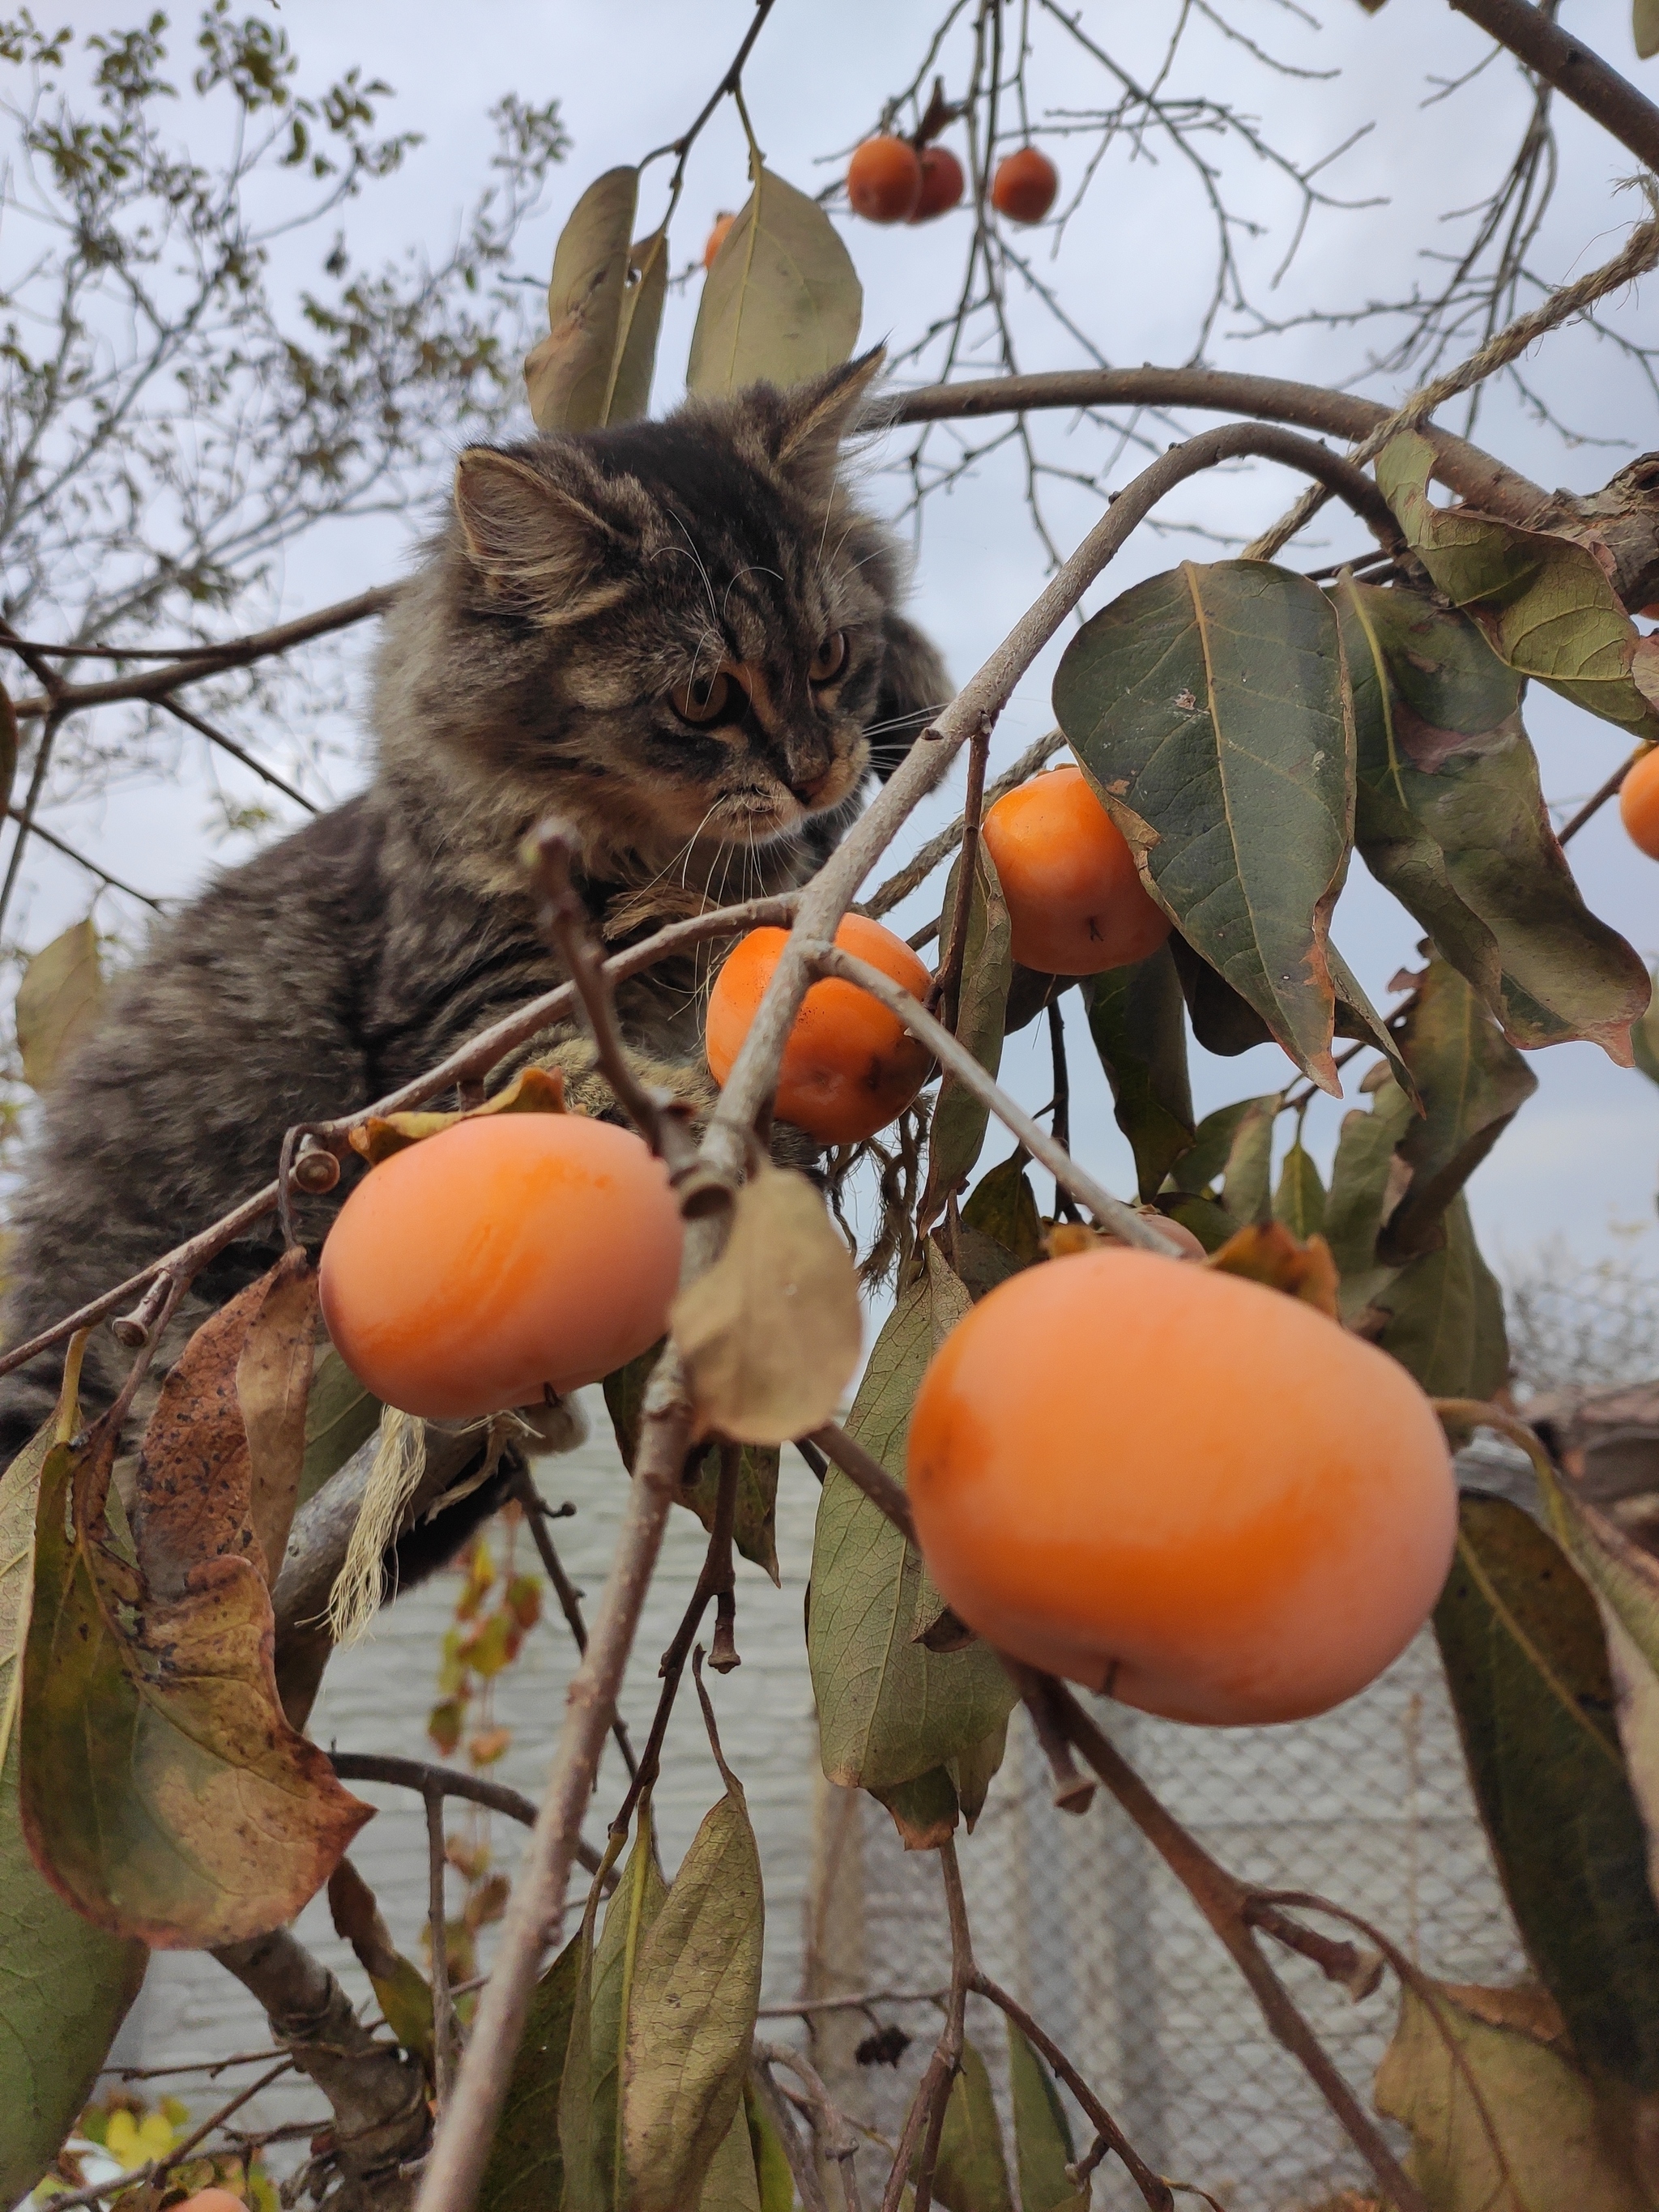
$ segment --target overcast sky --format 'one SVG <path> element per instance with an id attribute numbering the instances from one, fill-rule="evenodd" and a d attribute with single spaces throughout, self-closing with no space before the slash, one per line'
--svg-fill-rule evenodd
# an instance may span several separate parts
<path id="1" fill-rule="evenodd" d="M 1464 234 L 1437 218 L 1483 196 L 1506 165 L 1525 112 L 1525 91 L 1504 58 L 1450 100 L 1425 106 L 1430 77 L 1455 78 L 1480 61 L 1486 42 L 1439 0 L 1395 0 L 1373 17 L 1351 0 L 1225 0 L 1228 22 L 1303 74 L 1277 75 L 1215 26 L 1198 23 L 1167 88 L 1229 102 L 1255 119 L 1263 144 L 1304 165 L 1376 125 L 1319 178 L 1349 209 L 1315 208 L 1291 272 L 1272 289 L 1299 204 L 1273 160 L 1219 136 L 1203 142 L 1229 205 L 1262 230 L 1231 233 L 1252 294 L 1278 319 L 1395 296 L 1433 274 L 1421 257 Z M 281 14 L 314 82 L 360 62 L 397 88 L 387 118 L 426 135 L 400 177 L 346 210 L 346 239 L 359 265 L 415 246 L 439 254 L 483 173 L 490 146 L 486 109 L 504 91 L 559 99 L 574 146 L 523 246 L 522 269 L 544 278 L 560 223 L 586 181 L 683 130 L 743 33 L 750 0 L 477 0 L 464 12 L 434 0 L 283 0 Z M 1476 1218 L 1492 1256 L 1518 1260 L 1547 1233 L 1564 1231 L 1582 1251 L 1650 1247 L 1659 1158 L 1659 1092 L 1587 1045 L 1535 1055 L 1542 1087 L 1473 1185 Z M 1202 173 L 1155 138 L 1136 160 L 1122 141 L 1108 154 L 1052 264 L 1046 232 L 1028 241 L 1072 315 L 1115 364 L 1188 359 L 1214 272 L 1213 226 Z M 823 159 L 854 143 L 916 69 L 945 0 L 780 0 L 748 70 L 749 106 L 772 167 L 812 191 L 836 173 Z M 1024 520 L 1018 459 L 1006 453 L 929 507 L 918 550 L 915 607 L 963 679 L 1029 604 L 1045 575 L 1044 552 Z M 1570 445 L 1500 394 L 1481 418 L 1478 437 L 1543 483 L 1589 489 L 1659 437 L 1653 394 L 1612 349 L 1572 333 L 1540 348 L 1528 372 L 1576 428 L 1606 442 Z M 185 893 L 240 848 L 212 846 L 204 792 L 189 763 L 179 787 L 123 788 L 63 824 L 113 870 L 163 894 Z M 879 230 L 836 215 L 866 286 L 865 337 L 905 344 L 953 298 L 968 234 L 961 214 L 924 229 Z M 1635 163 L 1570 109 L 1559 115 L 1564 173 L 1532 263 L 1559 282 L 1607 258 L 1634 208 L 1612 189 Z M 331 530 L 289 552 L 281 577 L 284 610 L 295 614 L 400 572 L 416 525 L 400 517 Z M 1358 378 L 1385 334 L 1365 324 L 1253 335 L 1224 315 L 1206 349 L 1212 364 L 1334 383 Z M 1609 809 L 1571 848 L 1585 894 L 1650 960 L 1659 951 L 1659 871 L 1628 848 Z M 1030 119 L 1074 132 L 1048 142 L 1070 189 L 1093 146 L 1078 112 L 1104 104 L 1105 82 L 1035 4 Z M 1183 487 L 1163 517 L 1242 540 L 1277 515 L 1297 487 L 1281 470 L 1255 464 Z M 1614 731 L 1534 690 L 1528 711 L 1552 801 L 1594 789 L 1622 751 Z M 1337 913 L 1335 938 L 1375 999 L 1413 951 L 1414 927 L 1358 866 Z M 717 209 L 737 207 L 745 192 L 742 139 L 728 103 L 698 145 L 674 235 L 676 266 L 690 264 Z M 1170 0 L 1083 0 L 1080 21 L 1129 68 L 1150 73 L 1176 9 Z M 1082 1032 L 1074 1138 L 1087 1162 L 1120 1189 L 1132 1179 Z M 86 880 L 42 857 L 32 861 L 27 933 L 37 943 L 86 909 Z M 1218 558 L 1225 544 L 1143 530 L 1090 605 L 1182 557 Z M 1281 1083 L 1284 1057 L 1265 1048 L 1237 1062 L 1196 1061 L 1200 1109 Z M 997 732 L 994 766 L 1047 726 L 1054 648 L 1032 672 Z M 689 282 L 668 304 L 653 404 L 659 412 L 678 398 L 697 292 Z M 1024 367 L 1074 364 L 1079 347 L 1031 301 L 1012 309 Z M 1568 0 L 1562 16 L 1634 72 L 1623 2 Z M 1109 458 L 1099 432 L 1056 421 L 1044 427 L 1045 451 L 1087 474 Z M 1095 495 L 1062 485 L 1050 498 L 1050 526 L 1068 550 L 1099 510 Z M 1310 533 L 1305 566 L 1363 547 L 1358 529 L 1322 517 Z M 1621 329 L 1656 336 L 1659 277 L 1611 310 Z M 1009 1077 L 1030 1103 L 1047 1097 L 1047 1073 L 1024 1039 L 1010 1047 Z M 130 21 L 136 9 L 48 4 L 36 15 L 89 28 Z M 1328 1149 L 1340 1109 L 1317 1109 L 1310 1127 L 1316 1149 Z M 890 506 L 902 491 L 867 459 L 870 498 Z M 960 89 L 966 52 L 946 47 L 947 90 Z M 1385 377 L 1365 387 L 1388 398 L 1406 387 Z M 362 770 L 341 764 L 339 796 Z"/>

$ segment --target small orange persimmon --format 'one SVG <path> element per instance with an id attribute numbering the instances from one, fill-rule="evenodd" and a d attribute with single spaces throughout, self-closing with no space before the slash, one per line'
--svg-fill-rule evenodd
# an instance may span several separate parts
<path id="1" fill-rule="evenodd" d="M 1038 223 L 1048 214 L 1059 190 L 1059 175 L 1054 165 L 1040 149 L 1028 145 L 1000 161 L 993 182 L 991 198 L 995 210 L 1011 220 L 1027 225 Z"/>
<path id="2" fill-rule="evenodd" d="M 927 1570 L 960 1619 L 1013 1656 L 1170 1718 L 1216 1725 L 1285 1721 L 1321 1713 L 1364 1687 L 1399 1654 L 1424 1623 L 1445 1580 L 1456 1533 L 1456 1491 L 1448 1447 L 1429 1401 L 1401 1366 L 1306 1304 L 1239 1277 L 1139 1252 L 1103 1249 L 1030 1267 L 991 1291 L 953 1330 L 927 1369 L 915 1403 L 907 1449 L 909 1497 Z"/>
<path id="3" fill-rule="evenodd" d="M 173 2209 L 173 2212 L 248 2212 L 245 2200 L 218 2186 L 210 2186 L 180 2201 Z"/>
<path id="4" fill-rule="evenodd" d="M 469 1419 L 543 1401 L 545 1389 L 561 1395 L 610 1373 L 660 1338 L 678 1278 L 683 1226 L 664 1167 L 631 1132 L 580 1115 L 526 1113 L 466 1119 L 380 1162 L 350 1194 L 326 1238 L 320 1263 L 320 1298 L 331 1339 L 347 1366 L 383 1402 L 425 1419 Z"/>
<path id="5" fill-rule="evenodd" d="M 936 143 L 922 148 L 919 155 L 921 179 L 920 200 L 908 219 L 911 224 L 928 221 L 957 205 L 963 198 L 965 180 L 961 163 L 951 150 Z"/>
<path id="6" fill-rule="evenodd" d="M 1070 765 L 1039 775 L 1004 795 L 987 814 L 981 833 L 999 875 L 1011 918 L 1012 957 L 1025 967 L 1051 974 L 1085 976 L 1147 957 L 1167 938 L 1172 925 L 1141 885 L 1129 847 L 1078 768 Z"/>
<path id="7" fill-rule="evenodd" d="M 717 214 L 703 250 L 702 264 L 706 270 L 711 268 L 736 219 L 734 212 L 721 211 Z"/>
<path id="8" fill-rule="evenodd" d="M 931 1057 L 887 1008 L 854 985 L 829 977 L 811 986 L 793 1024 L 781 1063 L 775 1098 L 775 1113 L 827 1144 L 854 1143 L 890 1123 L 913 1100 L 931 1070 Z M 714 980 L 706 1017 L 706 1046 L 709 1066 L 718 1082 L 726 1082 L 787 938 L 782 928 L 753 930 L 733 947 Z M 842 950 L 877 968 L 920 1000 L 930 982 L 927 969 L 910 948 L 875 921 L 848 915 L 836 930 L 835 941 Z"/>
<path id="9" fill-rule="evenodd" d="M 922 193 L 922 165 L 913 144 L 893 136 L 877 136 L 859 145 L 850 160 L 846 182 L 849 202 L 855 214 L 877 223 L 890 224 L 907 221 L 915 214 Z"/>
<path id="10" fill-rule="evenodd" d="M 1620 812 L 1625 829 L 1635 845 L 1650 858 L 1659 859 L 1659 744 L 1638 759 L 1626 774 L 1620 789 Z"/>

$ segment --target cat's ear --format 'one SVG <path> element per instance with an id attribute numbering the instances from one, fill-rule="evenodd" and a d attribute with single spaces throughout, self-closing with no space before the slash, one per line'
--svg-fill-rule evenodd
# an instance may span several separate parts
<path id="1" fill-rule="evenodd" d="M 774 435 L 773 459 L 779 473 L 813 507 L 827 506 L 836 481 L 842 443 L 863 404 L 868 390 L 885 365 L 885 348 L 879 345 L 857 359 L 844 363 L 819 378 L 789 388 L 782 396 L 783 404 Z"/>
<path id="2" fill-rule="evenodd" d="M 488 447 L 474 447 L 463 451 L 457 467 L 453 501 L 468 556 L 493 588 L 533 605 L 541 620 L 566 623 L 590 615 L 629 588 L 617 567 L 630 542 L 626 534 L 579 495 L 525 461 Z"/>

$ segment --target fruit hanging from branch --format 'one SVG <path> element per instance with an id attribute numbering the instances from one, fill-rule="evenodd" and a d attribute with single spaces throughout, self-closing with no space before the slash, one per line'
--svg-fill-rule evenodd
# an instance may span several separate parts
<path id="1" fill-rule="evenodd" d="M 932 1361 L 916 1397 L 908 1445 L 908 1492 L 927 1568 L 957 1614 L 1000 1650 L 1167 1718 L 1215 1725 L 1288 1721 L 1323 1712 L 1364 1687 L 1401 1652 L 1425 1620 L 1445 1581 L 1457 1529 L 1456 1491 L 1446 1442 L 1429 1401 L 1401 1365 L 1306 1302 L 1214 1267 L 1109 1247 L 1028 1268 L 994 1290 L 957 1324 Z"/>
<path id="2" fill-rule="evenodd" d="M 621 1367 L 662 1336 L 678 1272 L 683 1227 L 664 1166 L 631 1132 L 580 1115 L 526 1111 L 465 1118 L 380 1160 L 349 1196 L 325 1242 L 320 1264 L 320 1298 L 331 1342 L 351 1370 L 382 1402 L 428 1419 L 469 1419 L 563 1395 Z"/>
<path id="3" fill-rule="evenodd" d="M 923 190 L 922 163 L 915 147 L 907 140 L 883 134 L 861 143 L 851 157 L 846 179 L 848 199 L 854 212 L 870 222 L 890 224 L 908 221 L 916 214 Z"/>
<path id="4" fill-rule="evenodd" d="M 999 164 L 994 178 L 991 196 L 994 207 L 1010 220 L 1029 226 L 1041 222 L 1051 210 L 1059 189 L 1059 175 L 1055 166 L 1039 149 L 1028 145 L 1005 157 Z"/>
<path id="5" fill-rule="evenodd" d="M 890 1124 L 913 1101 L 932 1068 L 931 1057 L 890 1012 L 854 985 L 833 978 L 816 982 L 807 992 L 783 1054 L 775 1100 L 775 1113 L 827 1144 L 854 1143 Z M 752 930 L 732 949 L 715 979 L 707 1011 L 706 1039 L 708 1064 L 718 1082 L 725 1084 L 787 939 L 781 928 Z M 881 970 L 919 999 L 925 997 L 930 979 L 925 965 L 905 943 L 873 920 L 849 915 L 835 933 L 836 945 Z"/>
<path id="6" fill-rule="evenodd" d="M 1006 794 L 987 814 L 981 833 L 996 869 L 1012 921 L 1012 952 L 1016 962 L 1042 973 L 1075 976 L 1093 975 L 1147 958 L 1169 936 L 1172 924 L 1140 884 L 1131 849 L 1078 768 L 1067 765 L 1034 778 Z"/>
<path id="7" fill-rule="evenodd" d="M 1620 789 L 1620 814 L 1626 830 L 1637 847 L 1650 858 L 1659 859 L 1659 746 L 1643 754 L 1629 769 Z"/>
<path id="8" fill-rule="evenodd" d="M 961 163 L 950 149 L 934 143 L 923 147 L 920 153 L 921 192 L 917 205 L 908 219 L 912 224 L 931 220 L 960 204 L 964 193 L 965 179 Z"/>

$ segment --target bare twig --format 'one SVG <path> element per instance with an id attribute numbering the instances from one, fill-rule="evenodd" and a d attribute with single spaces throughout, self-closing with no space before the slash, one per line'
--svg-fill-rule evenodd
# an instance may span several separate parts
<path id="1" fill-rule="evenodd" d="M 526 1466 L 520 1468 L 514 1480 L 513 1493 L 524 1507 L 533 1543 L 557 1598 L 579 1655 L 585 1655 L 588 1636 L 579 1594 L 562 1565 L 547 1525 L 550 1515 Z M 637 1763 L 625 1723 L 618 1711 L 613 1720 L 611 1732 L 631 1780 L 637 1773 Z M 527 1818 L 533 1823 L 534 1808 L 526 1799 Z"/>
<path id="2" fill-rule="evenodd" d="M 169 695 L 163 695 L 155 702 L 174 718 L 234 758 L 313 816 L 319 812 L 317 805 L 243 746 Z"/>
<path id="3" fill-rule="evenodd" d="M 441 2113 L 448 2101 L 456 2063 L 457 2021 L 449 1984 L 446 1890 L 446 1842 L 442 1785 L 428 1784 L 422 1792 L 428 1840 L 428 1916 L 434 2049 L 434 2108 Z"/>
<path id="4" fill-rule="evenodd" d="M 821 2077 L 801 2053 L 784 2045 L 757 2045 L 756 2056 L 769 2066 L 781 2066 L 793 2074 L 802 2085 L 824 2157 L 838 2166 L 847 2212 L 863 2212 L 855 2164 L 860 2139 L 844 2113 L 834 2104 Z"/>
<path id="5" fill-rule="evenodd" d="M 951 1974 L 945 2023 L 910 2107 L 883 2201 L 882 2212 L 897 2212 L 916 2136 L 925 2128 L 915 2176 L 914 2212 L 931 2212 L 933 2179 L 948 2100 L 961 2060 L 964 2039 L 965 1998 L 976 1971 L 954 1839 L 947 1837 L 939 1848 L 951 1946 Z"/>
<path id="6" fill-rule="evenodd" d="M 963 842 L 965 814 L 927 842 L 908 863 L 859 904 L 859 911 L 879 920 L 914 890 Z M 1006 793 L 1025 781 L 1066 743 L 1062 732 L 1056 729 L 1032 743 L 1012 766 L 987 787 L 982 797 L 987 812 Z"/>
<path id="7" fill-rule="evenodd" d="M 38 820 L 29 816 L 27 810 L 8 805 L 4 810 L 9 818 L 20 824 L 20 836 L 26 833 L 35 836 L 106 885 L 133 898 L 158 914 L 165 912 L 164 902 L 143 892 L 88 858 Z"/>
<path id="8" fill-rule="evenodd" d="M 967 784 L 963 817 L 962 852 L 949 945 L 928 994 L 929 1009 L 938 1006 L 943 1024 L 954 1033 L 957 1025 L 960 992 L 975 883 L 989 735 L 988 731 L 976 734 L 969 744 Z"/>
<path id="9" fill-rule="evenodd" d="M 1565 846 L 1610 799 L 1618 795 L 1629 772 L 1653 747 L 1644 744 L 1640 745 L 1616 768 L 1591 797 L 1581 806 L 1559 834 L 1558 842 Z"/>
<path id="10" fill-rule="evenodd" d="M 1468 16 L 1592 118 L 1654 172 L 1659 172 L 1659 108 L 1580 39 L 1562 30 L 1531 0 L 1448 0 L 1453 9 Z"/>
<path id="11" fill-rule="evenodd" d="M 48 2202 L 55 2208 L 98 2206 L 115 2194 L 141 2188 L 145 2184 L 161 2181 L 226 2123 L 237 2110 L 293 2069 L 294 2061 L 285 2058 L 242 2089 L 162 2158 L 147 2161 L 138 2167 L 123 2172 L 116 2182 L 107 2180 L 70 2192 L 54 2192 Z"/>
<path id="12" fill-rule="evenodd" d="M 768 2059 L 773 2046 L 757 2045 L 751 2075 L 762 2102 L 779 2136 L 804 2212 L 830 2212 L 812 2153 L 802 2138 L 793 2114 L 775 2079 Z"/>

